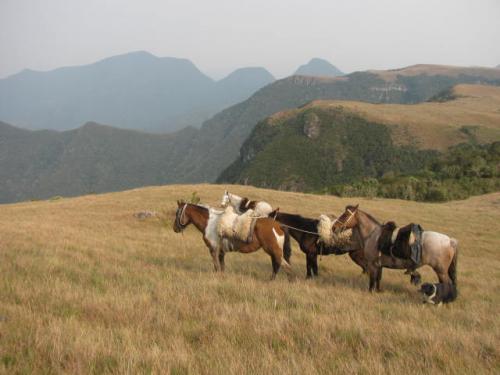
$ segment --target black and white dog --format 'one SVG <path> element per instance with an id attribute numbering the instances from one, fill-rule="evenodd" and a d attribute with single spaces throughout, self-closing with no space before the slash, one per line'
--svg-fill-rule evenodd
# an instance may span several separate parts
<path id="1" fill-rule="evenodd" d="M 434 284 L 426 283 L 421 286 L 420 292 L 423 294 L 424 299 L 424 303 L 428 303 L 438 305 L 442 303 L 448 303 L 454 301 L 457 297 L 457 289 L 455 285 L 450 283 L 438 283 Z"/>

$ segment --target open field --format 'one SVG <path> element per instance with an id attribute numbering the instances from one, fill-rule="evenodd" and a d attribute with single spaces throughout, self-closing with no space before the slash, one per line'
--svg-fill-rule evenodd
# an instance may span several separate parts
<path id="1" fill-rule="evenodd" d="M 64 373 L 75 374 L 98 373 L 246 374 L 418 373 L 425 374 L 500 373 L 500 193 L 443 204 L 432 204 L 380 199 L 344 199 L 235 186 L 230 188 L 235 193 L 266 200 L 285 211 L 317 216 L 321 213 L 339 213 L 347 203 L 356 203 L 382 221 L 393 219 L 401 223 L 417 221 L 425 228 L 444 232 L 459 239 L 459 299 L 451 305 L 438 308 L 421 304 L 421 298 L 402 271 L 384 270 L 381 294 L 368 294 L 368 280 L 347 257 L 323 257 L 320 263 L 320 277 L 313 281 L 305 281 L 305 257 L 294 244 L 292 262 L 299 280 L 290 284 L 282 271 L 275 282 L 269 282 L 272 262 L 263 251 L 248 255 L 227 254 L 225 276 L 213 274 L 210 257 L 198 231 L 191 227 L 183 235 L 174 233 L 171 227 L 176 199 L 189 197 L 196 190 L 205 204 L 218 205 L 225 187 L 214 185 L 184 185 L 146 188 L 117 193 L 0 206 L 0 373 Z M 132 214 L 142 210 L 153 210 L 171 215 L 166 228 L 158 218 L 138 220 Z M 423 280 L 436 280 L 430 270 L 424 267 Z"/>
<path id="2" fill-rule="evenodd" d="M 294 116 L 311 108 L 331 109 L 341 106 L 346 109 L 355 112 L 367 120 L 387 125 L 391 128 L 393 142 L 397 144 L 413 144 L 422 149 L 428 149 L 445 150 L 449 147 L 470 140 L 469 136 L 462 130 L 467 126 L 479 143 L 488 143 L 500 140 L 500 87 L 494 86 L 462 84 L 454 87 L 453 93 L 458 98 L 444 102 L 427 102 L 415 104 L 375 104 L 357 101 L 329 100 L 322 100 L 314 101 L 303 107 L 278 113 L 271 116 L 271 122 Z"/>

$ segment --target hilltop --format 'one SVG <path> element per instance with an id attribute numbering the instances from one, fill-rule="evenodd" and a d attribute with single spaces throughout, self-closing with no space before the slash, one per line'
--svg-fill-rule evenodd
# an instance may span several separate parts
<path id="1" fill-rule="evenodd" d="M 313 76 L 319 76 L 317 77 L 325 76 L 334 77 L 341 76 L 345 74 L 336 67 L 327 61 L 323 59 L 317 58 L 313 58 L 306 64 L 302 65 L 295 71 L 294 75 Z"/>
<path id="2" fill-rule="evenodd" d="M 278 113 L 270 117 L 269 122 L 275 123 L 289 119 L 310 110 L 322 110 L 327 111 L 334 108 L 341 108 L 357 114 L 367 120 L 388 125 L 391 129 L 391 137 L 393 142 L 398 145 L 406 145 L 415 144 L 417 148 L 443 150 L 453 145 L 469 140 L 469 136 L 462 130 L 465 125 L 473 127 L 474 136 L 478 143 L 485 143 L 500 140 L 500 87 L 482 85 L 460 84 L 445 92 L 446 96 L 442 101 L 439 95 L 427 102 L 409 105 L 393 104 L 375 104 L 357 101 L 340 101 L 322 100 L 314 101 L 298 109 Z"/>
<path id="3" fill-rule="evenodd" d="M 500 194 L 492 194 L 458 202 L 432 204 L 380 199 L 340 199 L 335 197 L 282 192 L 238 186 L 178 185 L 137 189 L 124 192 L 1 206 L 0 215 L 2 261 L 0 265 L 0 373 L 207 373 L 241 374 L 272 373 L 289 374 L 304 373 L 315 374 L 380 372 L 390 374 L 495 373 L 500 364 L 498 311 L 500 302 L 499 253 Z M 175 201 L 197 191 L 204 203 L 217 205 L 225 188 L 253 199 L 264 199 L 286 211 L 316 217 L 321 213 L 338 214 L 346 204 L 356 203 L 382 221 L 393 219 L 400 223 L 416 221 L 426 229 L 440 231 L 458 238 L 460 245 L 458 271 L 459 299 L 451 305 L 439 308 L 422 305 L 420 296 L 402 271 L 384 270 L 381 294 L 368 294 L 366 279 L 346 256 L 324 256 L 320 263 L 320 277 L 312 281 L 305 281 L 305 257 L 293 242 L 292 265 L 300 278 L 292 284 L 281 273 L 275 282 L 268 281 L 271 271 L 270 258 L 261 251 L 249 255 L 232 253 L 226 256 L 227 273 L 223 276 L 213 274 L 210 257 L 198 231 L 190 227 L 183 235 L 172 232 Z M 167 216 L 140 220 L 132 215 L 141 210 L 151 210 Z M 435 275 L 427 268 L 422 268 L 423 281 L 435 281 Z"/>
<path id="4" fill-rule="evenodd" d="M 500 141 L 500 87 L 469 85 L 460 85 L 433 99 L 437 101 L 409 105 L 395 104 L 376 104 L 348 101 L 315 101 L 299 108 L 278 113 L 259 123 L 242 147 L 239 158 L 220 175 L 218 182 L 246 183 L 259 186 L 304 191 L 328 189 L 337 184 L 351 183 L 367 177 L 379 178 L 386 175 L 419 173 L 426 166 L 437 162 L 440 155 L 437 151 L 445 151 L 451 146 L 463 143 L 481 144 Z M 496 159 L 497 150 L 495 146 L 491 150 L 491 156 Z M 496 190 L 498 183 L 492 183 L 488 189 Z M 491 162 L 494 167 L 494 158 Z"/>

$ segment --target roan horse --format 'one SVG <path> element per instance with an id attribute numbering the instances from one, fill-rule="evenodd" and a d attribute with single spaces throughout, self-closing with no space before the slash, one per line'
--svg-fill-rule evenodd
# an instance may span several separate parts
<path id="1" fill-rule="evenodd" d="M 357 204 L 356 206 L 347 206 L 344 213 L 337 220 L 335 226 L 339 228 L 353 228 L 353 234 L 363 250 L 367 265 L 370 278 L 369 287 L 370 292 L 375 287 L 377 291 L 380 291 L 380 283 L 382 275 L 382 267 L 397 269 L 411 269 L 420 267 L 424 265 L 429 265 L 436 273 L 438 278 L 441 283 L 452 283 L 456 285 L 457 264 L 458 252 L 458 241 L 438 232 L 424 231 L 422 235 L 422 252 L 421 263 L 415 267 L 411 260 L 403 259 L 389 256 L 380 252 L 378 248 L 378 240 L 382 232 L 382 226 L 377 220 L 367 213 L 359 209 Z"/>
<path id="2" fill-rule="evenodd" d="M 258 218 L 256 220 L 251 241 L 248 243 L 236 240 L 221 237 L 218 233 L 217 229 L 218 223 L 224 212 L 208 207 L 177 201 L 178 206 L 175 219 L 173 226 L 173 230 L 177 233 L 182 232 L 188 225 L 193 224 L 203 235 L 203 239 L 209 250 L 213 260 L 215 271 L 219 271 L 223 272 L 225 268 L 224 259 L 225 253 L 233 251 L 244 253 L 251 253 L 263 248 L 266 253 L 270 255 L 272 262 L 272 273 L 271 280 L 275 278 L 281 266 L 292 280 L 295 276 L 288 261 L 291 254 L 284 252 L 284 247 L 285 235 L 279 224 L 270 218 Z"/>
<path id="3" fill-rule="evenodd" d="M 338 248 L 325 246 L 319 242 L 318 226 L 319 220 L 303 217 L 300 215 L 284 213 L 275 210 L 269 216 L 281 223 L 284 231 L 288 231 L 291 237 L 296 240 L 300 248 L 306 255 L 306 277 L 310 278 L 314 276 L 318 276 L 318 263 L 317 261 L 318 255 L 328 255 L 332 254 L 339 255 L 345 254 L 345 252 Z M 366 272 L 366 263 L 363 256 L 363 251 L 361 249 L 348 252 L 350 258 Z"/>

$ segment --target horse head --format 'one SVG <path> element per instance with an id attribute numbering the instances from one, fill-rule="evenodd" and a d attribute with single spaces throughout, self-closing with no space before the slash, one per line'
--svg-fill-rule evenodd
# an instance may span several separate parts
<path id="1" fill-rule="evenodd" d="M 352 228 L 357 225 L 357 220 L 356 215 L 358 210 L 359 204 L 355 205 L 357 206 L 350 205 L 346 206 L 345 211 L 336 219 L 335 220 L 333 226 L 336 229 L 347 229 Z"/>
<path id="2" fill-rule="evenodd" d="M 177 203 L 178 207 L 176 211 L 176 214 L 175 219 L 173 224 L 173 228 L 174 232 L 179 233 L 183 231 L 189 224 L 190 223 L 190 219 L 186 214 L 185 212 L 188 205 L 188 204 L 181 200 L 178 200 Z"/>
<path id="3" fill-rule="evenodd" d="M 222 207 L 227 207 L 228 204 L 229 206 L 230 200 L 230 194 L 226 189 L 222 197 L 221 204 Z"/>

